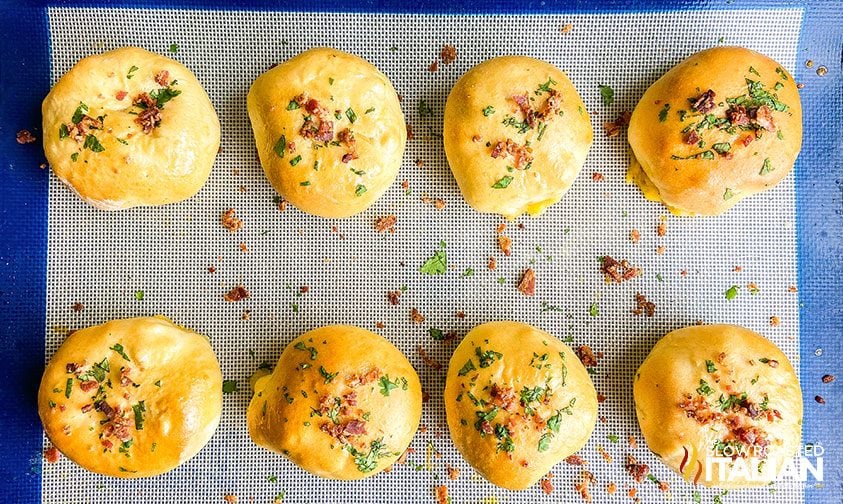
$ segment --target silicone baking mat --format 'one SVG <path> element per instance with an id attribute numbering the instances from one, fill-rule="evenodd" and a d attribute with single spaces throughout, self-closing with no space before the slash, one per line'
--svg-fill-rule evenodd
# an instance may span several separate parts
<path id="1" fill-rule="evenodd" d="M 372 502 L 435 502 L 434 487 L 445 484 L 454 503 L 580 502 L 574 487 L 585 468 L 597 477 L 591 492 L 595 502 L 628 502 L 631 487 L 642 501 L 802 502 L 802 488 L 795 484 L 723 493 L 686 485 L 649 453 L 637 427 L 631 394 L 632 374 L 654 344 L 665 332 L 701 321 L 742 324 L 771 338 L 799 367 L 798 300 L 791 287 L 796 284 L 795 203 L 793 175 L 771 191 L 745 201 L 721 218 L 674 218 L 623 181 L 628 160 L 625 134 L 609 139 L 602 125 L 631 109 L 649 84 L 689 54 L 716 45 L 742 45 L 765 53 L 793 72 L 802 16 L 801 9 L 558 15 L 467 15 L 463 16 L 51 8 L 49 12 L 52 82 L 84 56 L 124 45 L 137 45 L 179 59 L 195 72 L 216 106 L 222 125 L 222 149 L 206 187 L 195 197 L 181 204 L 108 213 L 86 206 L 52 176 L 49 191 L 47 358 L 72 329 L 122 317 L 162 314 L 209 336 L 222 364 L 225 379 L 236 380 L 239 390 L 226 396 L 220 429 L 198 456 L 169 474 L 140 481 L 124 481 L 88 474 L 65 459 L 43 467 L 43 502 L 222 502 L 227 494 L 246 502 Z M 429 396 L 408 463 L 361 482 L 341 483 L 317 479 L 249 441 L 244 417 L 250 397 L 248 378 L 261 362 L 274 363 L 287 341 L 309 329 L 331 323 L 355 324 L 386 336 L 411 359 Z M 346 220 L 326 220 L 308 216 L 291 207 L 280 212 L 257 159 L 244 99 L 253 79 L 274 64 L 314 46 L 331 46 L 365 57 L 393 80 L 413 133 L 396 183 L 370 210 Z M 498 319 L 519 319 L 603 354 L 592 378 L 604 398 L 596 431 L 580 454 L 588 463 L 584 468 L 561 463 L 552 470 L 553 492 L 548 496 L 536 485 L 521 493 L 498 489 L 477 476 L 456 452 L 445 426 L 442 393 L 448 358 L 462 335 L 477 324 Z M 524 54 L 546 60 L 565 70 L 583 97 L 592 118 L 596 138 L 584 169 L 567 195 L 542 216 L 509 222 L 475 212 L 464 203 L 448 167 L 441 142 L 443 103 L 457 78 L 478 62 L 502 54 Z M 605 254 L 643 268 L 643 276 L 620 285 L 605 284 L 597 259 Z M 650 465 L 654 478 L 636 484 L 623 468 L 627 453 Z M 419 267 L 441 247 L 447 252 L 448 272 L 440 276 L 421 275 Z M 536 296 L 523 296 L 515 286 L 528 266 L 537 272 Z M 220 226 L 220 214 L 231 207 L 245 224 L 233 235 Z M 656 304 L 653 318 L 632 314 L 638 292 Z M 373 226 L 376 216 L 397 215 L 395 233 L 377 233 Z M 227 303 L 222 295 L 240 283 L 252 294 L 246 301 Z M 501 223 L 513 243 L 509 258 L 498 250 L 496 230 Z M 445 44 L 456 47 L 456 61 L 431 67 Z M 455 340 L 434 341 L 430 329 L 456 333 Z M 615 91 L 611 105 L 602 100 L 599 85 L 609 85 Z M 443 367 L 439 370 L 424 362 L 419 347 Z M 388 291 L 401 291 L 397 306 L 386 301 Z M 426 318 L 420 325 L 410 320 L 413 307 Z M 448 479 L 448 466 L 461 471 L 455 480 Z M 495 271 L 486 267 L 490 255 L 498 259 Z M 629 238 L 634 229 L 641 234 L 638 243 Z M 666 495 L 656 481 L 670 484 Z"/>

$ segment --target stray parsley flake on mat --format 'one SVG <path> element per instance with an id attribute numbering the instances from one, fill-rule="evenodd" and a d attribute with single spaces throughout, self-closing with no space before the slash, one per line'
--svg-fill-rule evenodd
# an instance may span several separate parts
<path id="1" fill-rule="evenodd" d="M 422 274 L 431 275 L 438 275 L 445 274 L 447 270 L 447 255 L 445 249 L 444 251 L 445 246 L 444 242 L 440 242 L 440 249 L 435 252 L 434 255 L 426 260 L 419 270 Z"/>

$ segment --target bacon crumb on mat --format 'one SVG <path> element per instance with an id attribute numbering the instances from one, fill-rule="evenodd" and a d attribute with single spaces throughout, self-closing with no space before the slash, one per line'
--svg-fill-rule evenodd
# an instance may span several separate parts
<path id="1" fill-rule="evenodd" d="M 442 210 L 446 205 L 446 204 L 444 200 L 440 198 L 436 198 L 434 201 L 434 207 L 438 210 Z"/>
<path id="2" fill-rule="evenodd" d="M 525 295 L 530 296 L 535 295 L 536 277 L 534 270 L 528 267 L 523 273 L 519 282 L 517 286 L 518 291 Z"/>
<path id="3" fill-rule="evenodd" d="M 570 33 L 573 29 L 573 24 L 569 23 L 562 26 L 561 31 L 564 34 Z"/>
<path id="4" fill-rule="evenodd" d="M 581 497 L 587 502 L 591 502 L 591 497 L 590 490 L 589 486 L 597 481 L 595 477 L 591 472 L 587 471 L 582 471 L 581 476 L 579 482 L 575 484 L 574 488 L 578 491 Z"/>
<path id="5" fill-rule="evenodd" d="M 250 294 L 244 286 L 238 285 L 231 289 L 229 292 L 224 295 L 224 300 L 228 302 L 236 302 L 250 297 Z"/>
<path id="6" fill-rule="evenodd" d="M 457 52 L 456 48 L 452 45 L 446 45 L 442 47 L 439 56 L 443 64 L 449 65 L 455 61 L 457 57 Z"/>
<path id="7" fill-rule="evenodd" d="M 488 259 L 487 266 L 489 270 L 495 270 L 497 265 L 496 260 L 494 257 L 490 256 Z"/>
<path id="8" fill-rule="evenodd" d="M 649 466 L 647 464 L 639 463 L 636 458 L 629 454 L 627 454 L 625 468 L 636 482 L 642 482 L 650 470 Z"/>
<path id="9" fill-rule="evenodd" d="M 460 471 L 459 469 L 453 467 L 449 464 L 446 468 L 449 479 L 454 480 L 455 480 L 459 477 Z"/>
<path id="10" fill-rule="evenodd" d="M 417 324 L 421 324 L 425 320 L 425 316 L 418 311 L 417 308 L 412 308 L 410 314 L 410 319 L 413 323 Z"/>
<path id="11" fill-rule="evenodd" d="M 664 222 L 660 222 L 657 226 L 657 235 L 661 237 L 666 235 L 666 223 Z"/>
<path id="12" fill-rule="evenodd" d="M 387 231 L 391 233 L 395 233 L 395 226 L 397 222 L 397 217 L 392 214 L 376 218 L 374 224 L 375 229 L 378 233 L 382 233 Z"/>
<path id="13" fill-rule="evenodd" d="M 71 309 L 75 312 L 80 312 L 84 309 L 84 305 L 80 302 L 75 302 L 71 307 Z"/>
<path id="14" fill-rule="evenodd" d="M 632 313 L 636 315 L 640 315 L 644 314 L 648 317 L 653 317 L 655 311 L 656 305 L 652 302 L 647 300 L 645 296 L 639 293 L 636 293 L 635 298 L 636 304 L 636 308 L 632 310 Z"/>
<path id="15" fill-rule="evenodd" d="M 498 245 L 500 249 L 504 254 L 506 256 L 510 256 L 512 251 L 511 250 L 511 246 L 512 242 L 511 238 L 504 235 L 498 235 Z"/>
<path id="16" fill-rule="evenodd" d="M 639 242 L 640 238 L 640 232 L 636 229 L 632 229 L 630 232 L 630 242 L 631 240 L 634 244 L 635 243 Z"/>
<path id="17" fill-rule="evenodd" d="M 375 322 L 375 327 L 379 329 L 381 329 L 385 328 L 385 324 L 383 322 L 377 321 L 379 322 Z"/>
<path id="18" fill-rule="evenodd" d="M 395 305 L 399 304 L 399 300 L 401 293 L 400 291 L 388 291 L 386 296 L 388 301 L 391 305 Z"/>
<path id="19" fill-rule="evenodd" d="M 774 315 L 770 317 L 770 321 L 769 322 L 772 327 L 776 327 L 780 325 L 780 319 L 779 317 Z"/>
<path id="20" fill-rule="evenodd" d="M 425 364 L 430 367 L 438 370 L 443 368 L 442 364 L 437 361 L 433 358 L 429 356 L 429 355 L 426 351 L 421 345 L 417 345 L 416 349 Z"/>
<path id="21" fill-rule="evenodd" d="M 238 499 L 235 495 L 227 494 L 223 497 L 225 502 L 230 504 L 237 503 Z"/>
<path id="22" fill-rule="evenodd" d="M 450 498 L 448 494 L 448 490 L 446 486 L 442 485 L 438 485 L 435 490 L 436 494 L 437 504 L 450 504 Z"/>
<path id="23" fill-rule="evenodd" d="M 245 253 L 249 252 L 249 250 L 246 244 L 241 242 L 239 245 L 239 250 L 240 248 L 241 252 Z"/>
<path id="24" fill-rule="evenodd" d="M 438 70 L 438 64 L 439 62 L 435 60 L 429 65 L 427 70 L 432 73 L 437 72 Z"/>
<path id="25" fill-rule="evenodd" d="M 666 251 L 666 247 L 662 245 L 661 245 L 657 247 L 656 252 L 656 253 L 660 255 L 664 255 Z"/>
<path id="26" fill-rule="evenodd" d="M 230 232 L 233 233 L 239 231 L 243 226 L 243 221 L 236 217 L 234 208 L 229 208 L 221 214 L 220 221 L 221 225 Z"/>
<path id="27" fill-rule="evenodd" d="M 638 447 L 636 438 L 634 435 L 630 435 L 628 438 L 628 442 L 631 448 L 632 448 L 634 449 Z"/>
<path id="28" fill-rule="evenodd" d="M 32 143 L 36 141 L 36 137 L 34 137 L 30 131 L 26 129 L 18 131 L 16 135 L 16 139 L 17 143 L 22 144 L 27 144 Z"/>
<path id="29" fill-rule="evenodd" d="M 632 267 L 628 261 L 624 259 L 619 262 L 605 254 L 600 261 L 600 269 L 604 275 L 606 283 L 614 282 L 619 284 L 623 282 L 639 276 L 642 271 L 638 268 Z"/>
<path id="30" fill-rule="evenodd" d="M 787 290 L 791 293 L 795 293 L 799 291 L 798 290 L 796 286 L 792 285 L 790 285 Z"/>
<path id="31" fill-rule="evenodd" d="M 601 456 L 607 463 L 611 464 L 613 460 L 612 457 L 605 449 L 602 445 L 597 445 L 597 450 L 598 452 Z"/>
<path id="32" fill-rule="evenodd" d="M 603 357 L 603 353 L 601 352 L 595 354 L 589 345 L 582 345 L 577 348 L 576 353 L 578 357 L 585 367 L 594 367 L 598 365 L 598 359 Z"/>
<path id="33" fill-rule="evenodd" d="M 209 266 L 207 269 L 208 273 L 215 273 L 216 271 L 216 267 L 214 266 Z"/>
<path id="34" fill-rule="evenodd" d="M 44 459 L 49 463 L 57 463 L 60 458 L 60 454 L 59 450 L 55 447 L 49 447 L 44 452 Z"/>
<path id="35" fill-rule="evenodd" d="M 592 181 L 597 182 L 605 181 L 603 180 L 605 179 L 603 174 L 599 172 L 594 172 L 592 175 Z"/>
<path id="36" fill-rule="evenodd" d="M 604 122 L 603 125 L 606 135 L 609 138 L 618 137 L 622 129 L 628 125 L 632 114 L 628 111 L 623 111 L 614 122 Z"/>
<path id="37" fill-rule="evenodd" d="M 564 463 L 565 462 L 570 465 L 581 466 L 587 464 L 587 461 L 586 461 L 581 457 L 577 455 L 570 455 L 564 459 Z"/>
<path id="38" fill-rule="evenodd" d="M 540 485 L 542 490 L 545 494 L 549 495 L 553 492 L 554 488 L 550 478 L 552 478 L 552 473 L 548 473 L 546 477 L 541 479 Z"/>
<path id="39" fill-rule="evenodd" d="M 460 310 L 455 313 L 455 317 L 461 319 L 465 319 L 466 315 L 464 311 Z"/>

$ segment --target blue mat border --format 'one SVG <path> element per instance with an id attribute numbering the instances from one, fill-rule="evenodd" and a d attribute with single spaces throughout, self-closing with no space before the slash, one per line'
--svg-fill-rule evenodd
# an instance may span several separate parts
<path id="1" fill-rule="evenodd" d="M 843 503 L 843 441 L 840 436 L 843 419 L 843 376 L 831 385 L 820 382 L 824 374 L 841 374 L 843 358 L 843 138 L 839 117 L 843 111 L 843 3 L 839 1 L 687 1 L 647 0 L 591 2 L 585 1 L 516 1 L 512 0 L 470 1 L 423 0 L 411 2 L 334 0 L 329 7 L 330 11 L 458 14 L 628 12 L 715 9 L 804 8 L 805 13 L 797 60 L 797 80 L 806 84 L 802 92 L 806 142 L 796 166 L 797 206 L 797 232 L 802 370 L 801 377 L 805 401 L 804 441 L 821 443 L 824 448 L 825 485 L 806 487 L 805 496 L 807 503 Z M 0 3 L 0 26 L 6 36 L 0 51 L 0 144 L 4 153 L 2 194 L 0 213 L 0 329 L 0 430 L 5 438 L 0 447 L 0 492 L 8 502 L 40 502 L 41 480 L 41 429 L 36 413 L 35 396 L 43 367 L 46 288 L 47 200 L 48 170 L 38 168 L 45 161 L 39 143 L 21 146 L 14 141 L 17 130 L 29 129 L 40 139 L 40 103 L 49 89 L 49 35 L 46 12 L 47 7 L 126 7 L 314 11 L 312 1 L 241 0 L 216 4 L 201 0 L 170 0 L 166 2 L 73 0 L 8 2 Z M 808 58 L 829 68 L 828 76 L 820 77 L 802 64 Z M 814 399 L 818 394 L 827 401 L 823 406 Z"/>

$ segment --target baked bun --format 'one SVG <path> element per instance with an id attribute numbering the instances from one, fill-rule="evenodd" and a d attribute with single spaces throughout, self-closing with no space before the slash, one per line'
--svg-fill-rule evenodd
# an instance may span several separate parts
<path id="1" fill-rule="evenodd" d="M 272 374 L 258 378 L 254 385 L 254 394 L 247 413 L 249 433 L 256 444 L 284 455 L 303 469 L 321 477 L 344 480 L 362 479 L 376 474 L 388 467 L 407 449 L 419 424 L 422 405 L 421 385 L 415 370 L 401 352 L 381 336 L 357 327 L 338 325 L 323 327 L 307 332 L 294 340 L 285 348 Z"/>
<path id="2" fill-rule="evenodd" d="M 802 143 L 802 114 L 799 94 L 793 77 L 775 61 L 761 54 L 739 47 L 718 47 L 696 53 L 676 66 L 649 87 L 634 110 L 629 124 L 628 137 L 633 153 L 627 179 L 640 187 L 646 198 L 664 203 L 673 213 L 683 215 L 715 215 L 723 213 L 744 198 L 776 186 L 792 169 Z"/>
<path id="3" fill-rule="evenodd" d="M 47 365 L 39 388 L 38 411 L 48 438 L 67 457 L 89 471 L 120 478 L 137 478 L 157 475 L 171 470 L 192 457 L 209 441 L 219 422 L 222 405 L 222 378 L 219 364 L 207 338 L 178 326 L 163 317 L 151 317 L 118 320 L 76 331 L 68 337 Z"/>
<path id="4" fill-rule="evenodd" d="M 208 96 L 192 72 L 179 62 L 135 47 L 125 47 L 82 59 L 56 83 L 42 104 L 44 147 L 46 156 L 55 175 L 88 203 L 103 210 L 116 210 L 139 206 L 153 206 L 181 201 L 195 195 L 207 181 L 220 144 L 220 127 L 218 118 Z"/>
<path id="5" fill-rule="evenodd" d="M 638 421 L 649 448 L 668 466 L 691 482 L 722 488 L 737 488 L 768 484 L 776 478 L 784 461 L 796 455 L 800 442 L 803 403 L 799 382 L 786 356 L 772 343 L 760 335 L 742 327 L 727 325 L 688 326 L 670 333 L 656 344 L 636 374 L 633 391 Z M 726 462 L 733 464 L 731 456 L 747 470 L 742 476 L 739 468 L 726 468 L 724 476 L 719 473 L 719 463 L 713 457 L 728 457 Z M 760 470 L 750 464 L 764 462 Z"/>
<path id="6" fill-rule="evenodd" d="M 317 48 L 306 51 L 291 59 L 272 68 L 257 78 L 248 93 L 247 106 L 261 163 L 271 184 L 281 196 L 302 211 L 322 217 L 346 217 L 362 212 L 383 194 L 396 177 L 401 163 L 407 136 L 406 125 L 396 92 L 388 78 L 372 65 L 359 57 L 329 48 Z"/>
<path id="7" fill-rule="evenodd" d="M 444 118 L 444 145 L 449 165 L 467 203 L 480 212 L 495 213 L 513 219 L 524 213 L 536 216 L 561 199 L 581 170 L 592 142 L 593 135 L 589 117 L 577 91 L 564 73 L 549 63 L 523 56 L 503 56 L 486 61 L 472 68 L 458 80 L 448 96 Z"/>
<path id="8" fill-rule="evenodd" d="M 587 371 L 570 348 L 553 336 L 529 325 L 517 322 L 499 321 L 477 326 L 467 334 L 455 351 L 450 361 L 444 395 L 448 426 L 457 449 L 474 469 L 493 484 L 512 490 L 524 489 L 538 481 L 553 466 L 584 446 L 595 426 L 597 415 L 597 396 Z"/>

